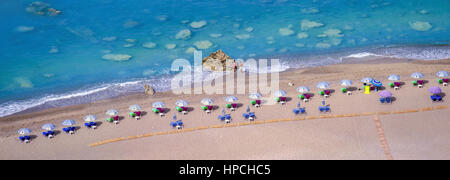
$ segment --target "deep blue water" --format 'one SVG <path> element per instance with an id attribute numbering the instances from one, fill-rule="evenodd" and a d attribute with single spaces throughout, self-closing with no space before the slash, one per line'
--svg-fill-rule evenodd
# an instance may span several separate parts
<path id="1" fill-rule="evenodd" d="M 202 50 L 204 56 L 220 48 L 234 58 L 264 57 L 270 55 L 290 56 L 294 54 L 296 58 L 287 58 L 283 63 L 289 67 L 301 67 L 310 64 L 318 65 L 330 63 L 333 58 L 325 58 L 323 54 L 371 52 L 400 57 L 434 59 L 450 57 L 450 51 L 446 46 L 437 48 L 431 45 L 448 45 L 450 41 L 450 0 L 413 0 L 409 1 L 393 0 L 222 0 L 79 0 L 73 1 L 49 0 L 41 1 L 63 13 L 54 16 L 38 15 L 25 10 L 33 0 L 1 0 L 0 8 L 0 117 L 46 103 L 47 107 L 89 102 L 89 101 L 141 90 L 143 81 L 153 84 L 157 90 L 167 89 L 167 76 L 172 60 L 180 57 L 193 61 L 193 54 L 185 52 L 192 47 L 199 49 L 194 43 L 201 41 L 209 41 L 212 45 L 208 48 Z M 133 57 L 128 61 L 118 62 L 102 59 L 105 54 L 126 54 Z M 189 39 L 176 39 L 176 33 L 187 28 L 192 32 Z M 190 22 L 206 21 L 206 25 L 200 28 L 191 28 Z M 141 45 L 149 42 L 157 44 L 155 48 L 146 48 Z M 317 27 L 306 27 L 313 22 L 322 25 Z M 175 48 L 169 49 L 165 46 L 176 44 Z M 77 100 L 74 96 L 83 98 Z"/>

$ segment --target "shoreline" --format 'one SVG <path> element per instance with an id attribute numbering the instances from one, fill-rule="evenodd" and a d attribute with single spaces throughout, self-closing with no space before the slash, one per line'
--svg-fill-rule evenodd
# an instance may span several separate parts
<path id="1" fill-rule="evenodd" d="M 170 83 L 170 79 L 166 77 L 162 78 L 156 78 L 149 79 L 141 79 L 139 78 L 122 82 L 116 82 L 94 85 L 86 89 L 79 89 L 60 94 L 52 94 L 30 99 L 18 101 L 6 101 L 2 105 L 4 109 L 2 113 L 7 112 L 10 107 L 13 112 L 16 107 L 24 108 L 26 109 L 4 116 L 19 115 L 40 111 L 51 108 L 60 107 L 64 107 L 82 104 L 86 104 L 97 101 L 140 93 L 141 89 L 144 84 L 151 84 L 157 91 L 162 92 L 169 91 L 164 88 L 164 84 Z M 371 63 L 375 60 L 380 61 L 376 63 L 387 63 L 382 59 L 389 59 L 404 60 L 408 59 L 415 60 L 417 59 L 393 57 L 389 55 L 388 51 L 397 51 L 400 53 L 406 53 L 401 51 L 402 50 L 413 53 L 417 53 L 417 57 L 423 56 L 424 52 L 418 52 L 412 51 L 417 49 L 426 51 L 425 55 L 429 55 L 438 52 L 433 56 L 446 57 L 450 56 L 450 49 L 448 44 L 419 45 L 394 45 L 387 47 L 372 46 L 368 47 L 355 48 L 344 51 L 340 50 L 318 55 L 314 54 L 284 54 L 272 55 L 280 59 L 283 66 L 287 63 L 288 68 L 283 72 L 312 67 L 317 67 L 338 64 Z M 124 88 L 125 91 L 115 92 L 118 89 Z M 297 64 L 296 67 L 290 67 L 292 63 Z M 354 58 L 349 56 L 361 56 L 363 57 Z M 440 61 L 438 60 L 431 60 L 427 59 L 427 61 Z M 266 58 L 275 58 L 268 55 Z M 319 65 L 315 63 L 320 62 Z M 24 107 L 31 106 L 27 108 Z"/>

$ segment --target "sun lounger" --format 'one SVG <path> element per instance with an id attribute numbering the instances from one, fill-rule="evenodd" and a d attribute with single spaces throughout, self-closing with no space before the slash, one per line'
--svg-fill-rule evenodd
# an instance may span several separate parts
<path id="1" fill-rule="evenodd" d="M 176 129 L 181 129 L 183 125 L 183 122 L 181 120 L 177 120 L 179 121 L 176 121 Z"/>
<path id="2" fill-rule="evenodd" d="M 385 98 L 380 98 L 380 102 L 383 103 L 385 103 L 386 99 L 385 101 Z"/>
<path id="3" fill-rule="evenodd" d="M 68 127 L 66 128 L 62 128 L 63 131 L 69 134 L 73 134 L 75 130 L 75 127 Z"/>
<path id="4" fill-rule="evenodd" d="M 322 106 L 319 106 L 319 110 L 320 112 L 324 112 L 325 110 L 326 109 Z"/>
<path id="5" fill-rule="evenodd" d="M 163 115 L 164 117 L 164 111 L 166 111 L 162 108 L 152 108 L 152 111 L 156 114 L 160 114 L 158 115 L 162 117 Z"/>
<path id="6" fill-rule="evenodd" d="M 225 123 L 230 123 L 232 118 L 231 117 L 229 114 L 226 114 L 225 116 L 226 120 L 225 118 Z"/>
<path id="7" fill-rule="evenodd" d="M 296 108 L 294 109 L 293 110 L 294 114 L 297 115 L 300 113 L 300 110 Z"/>
<path id="8" fill-rule="evenodd" d="M 394 88 L 395 90 L 399 90 L 400 86 L 401 86 L 400 82 L 394 82 L 393 85 L 394 83 Z M 392 86 L 391 85 L 391 87 L 392 87 Z"/>
<path id="9" fill-rule="evenodd" d="M 392 102 L 390 97 L 386 97 L 388 98 L 385 98 L 386 102 L 387 103 L 391 103 Z"/>
<path id="10" fill-rule="evenodd" d="M 449 79 L 442 79 L 443 83 L 442 82 L 443 86 L 448 86 Z"/>
<path id="11" fill-rule="evenodd" d="M 318 94 L 322 96 L 326 95 L 325 94 L 325 92 L 323 91 L 319 91 Z"/>
<path id="12" fill-rule="evenodd" d="M 142 112 L 141 111 L 137 111 L 133 113 L 135 114 L 135 119 L 139 120 L 141 117 Z"/>
<path id="13" fill-rule="evenodd" d="M 330 96 L 331 92 L 332 91 L 326 90 L 324 92 L 324 97 L 328 98 Z"/>
<path id="14" fill-rule="evenodd" d="M 286 102 L 286 99 L 288 98 L 285 97 L 280 97 L 280 102 L 283 106 Z"/>
<path id="15" fill-rule="evenodd" d="M 243 117 L 246 119 L 250 118 L 249 117 L 249 115 L 247 113 L 243 113 Z"/>
<path id="16" fill-rule="evenodd" d="M 247 115 L 249 115 L 249 120 L 253 121 L 256 117 L 254 113 L 252 112 L 251 112 Z"/>
<path id="17" fill-rule="evenodd" d="M 331 110 L 329 106 L 319 106 L 319 111 L 322 112 L 330 112 L 330 110 Z"/>
<path id="18" fill-rule="evenodd" d="M 297 114 L 302 114 L 306 113 L 306 112 L 305 108 L 295 108 L 297 109 L 293 109 L 294 114 L 299 115 Z"/>
<path id="19" fill-rule="evenodd" d="M 119 122 L 119 116 L 113 116 L 115 117 L 111 117 L 107 119 L 107 122 L 114 123 L 114 124 L 118 124 Z M 135 112 L 134 114 L 133 112 L 134 116 L 131 117 L 136 117 Z"/>
<path id="20" fill-rule="evenodd" d="M 306 109 L 304 108 L 299 108 L 300 113 L 302 114 L 306 113 Z"/>
<path id="21" fill-rule="evenodd" d="M 261 100 L 256 100 L 255 108 L 256 107 L 260 107 L 261 105 Z"/>
<path id="22" fill-rule="evenodd" d="M 218 114 L 218 118 L 220 121 L 224 121 L 225 120 L 225 116 L 219 115 Z"/>
<path id="23" fill-rule="evenodd" d="M 21 136 L 20 135 L 19 140 L 25 143 L 29 143 L 31 139 L 31 137 L 29 136 Z"/>
<path id="24" fill-rule="evenodd" d="M 176 128 L 177 124 L 177 123 L 172 121 L 171 123 L 170 121 L 170 125 L 174 128 Z"/>
<path id="25" fill-rule="evenodd" d="M 52 131 L 46 131 L 48 132 L 43 132 L 42 134 L 47 137 L 49 138 L 53 138 L 54 134 L 54 132 Z"/>
<path id="26" fill-rule="evenodd" d="M 227 104 L 226 107 L 232 111 L 235 111 L 237 107 L 237 104 L 233 103 L 231 104 Z"/>
<path id="27" fill-rule="evenodd" d="M 442 97 L 439 95 L 432 95 L 431 98 L 433 102 L 442 101 Z"/>
<path id="28" fill-rule="evenodd" d="M 88 122 L 90 123 L 85 123 L 85 126 L 92 129 L 96 129 L 97 128 L 97 124 L 94 122 Z"/>
<path id="29" fill-rule="evenodd" d="M 419 80 L 418 79 L 417 84 L 419 88 L 423 88 L 424 82 L 423 80 Z"/>

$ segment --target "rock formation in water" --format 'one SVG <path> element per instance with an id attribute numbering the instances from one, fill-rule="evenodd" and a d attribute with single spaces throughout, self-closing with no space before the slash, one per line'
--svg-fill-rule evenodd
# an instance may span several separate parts
<path id="1" fill-rule="evenodd" d="M 155 91 L 152 86 L 151 86 L 147 84 L 144 85 L 145 93 L 147 95 L 154 95 L 155 93 Z"/>
<path id="2" fill-rule="evenodd" d="M 27 12 L 32 13 L 38 15 L 40 15 L 45 16 L 45 15 L 49 16 L 53 16 L 58 15 L 62 13 L 60 10 L 56 10 L 55 8 L 50 7 L 50 5 L 42 2 L 36 1 L 37 2 L 32 2 L 26 9 Z"/>
<path id="3" fill-rule="evenodd" d="M 222 50 L 219 50 L 215 52 L 210 54 L 210 55 L 202 60 L 202 63 L 203 69 L 207 70 L 216 71 L 236 71 L 236 69 L 234 69 L 234 60 L 229 56 L 225 54 Z"/>

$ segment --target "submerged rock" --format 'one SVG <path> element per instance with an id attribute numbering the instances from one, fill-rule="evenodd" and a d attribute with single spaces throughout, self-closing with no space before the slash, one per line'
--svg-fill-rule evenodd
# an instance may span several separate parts
<path id="1" fill-rule="evenodd" d="M 317 43 L 316 46 L 318 48 L 329 48 L 332 46 L 330 44 L 326 43 Z"/>
<path id="2" fill-rule="evenodd" d="M 185 53 L 190 54 L 195 53 L 193 52 L 197 50 L 193 47 L 188 47 L 190 48 L 186 49 Z"/>
<path id="3" fill-rule="evenodd" d="M 128 44 L 124 44 L 123 47 L 127 48 L 135 46 L 135 44 L 129 43 Z"/>
<path id="4" fill-rule="evenodd" d="M 203 21 L 192 22 L 191 21 L 190 26 L 195 29 L 201 28 L 207 25 L 207 22 L 203 20 Z"/>
<path id="5" fill-rule="evenodd" d="M 33 84 L 29 78 L 25 77 L 17 77 L 13 79 L 15 80 L 14 81 L 19 84 L 20 87 L 23 88 L 33 88 L 34 85 Z"/>
<path id="6" fill-rule="evenodd" d="M 126 21 L 123 25 L 124 28 L 133 28 L 137 26 L 138 24 L 139 26 L 139 22 L 133 20 L 130 20 Z"/>
<path id="7" fill-rule="evenodd" d="M 18 26 L 16 29 L 17 32 L 29 32 L 34 30 L 35 28 L 32 26 Z"/>
<path id="8" fill-rule="evenodd" d="M 216 71 L 235 71 L 233 63 L 234 61 L 231 57 L 225 54 L 222 50 L 218 50 L 218 51 L 212 53 L 207 57 L 205 57 L 202 61 L 202 63 L 203 69 L 207 70 Z"/>
<path id="9" fill-rule="evenodd" d="M 221 34 L 209 34 L 210 37 L 214 38 L 218 38 L 224 36 Z"/>
<path id="10" fill-rule="evenodd" d="M 101 40 L 108 41 L 114 41 L 118 38 L 116 36 L 112 36 L 110 37 L 105 37 Z"/>
<path id="11" fill-rule="evenodd" d="M 137 40 L 135 39 L 125 39 L 126 42 L 132 43 L 136 43 Z"/>
<path id="12" fill-rule="evenodd" d="M 105 54 L 107 55 L 103 55 L 102 58 L 106 60 L 117 61 L 126 61 L 132 58 L 132 56 L 127 54 Z"/>
<path id="13" fill-rule="evenodd" d="M 300 39 L 308 38 L 310 36 L 308 34 L 304 32 L 301 32 L 297 34 L 297 38 Z"/>
<path id="14" fill-rule="evenodd" d="M 429 22 L 417 21 L 416 22 L 410 23 L 409 22 L 410 27 L 414 29 L 414 30 L 421 31 L 427 31 L 432 28 L 432 26 Z"/>
<path id="15" fill-rule="evenodd" d="M 56 46 L 52 46 L 49 51 L 49 53 L 54 54 L 58 53 L 59 51 L 59 50 Z"/>
<path id="16" fill-rule="evenodd" d="M 207 40 L 203 41 L 198 41 L 193 44 L 199 49 L 207 49 L 211 47 L 213 45 L 210 41 Z"/>
<path id="17" fill-rule="evenodd" d="M 300 11 L 304 14 L 312 14 L 319 13 L 319 10 L 317 8 L 313 7 L 309 8 L 305 8 Z"/>
<path id="18" fill-rule="evenodd" d="M 185 29 L 180 31 L 176 34 L 176 39 L 180 39 L 185 40 L 189 39 L 191 36 L 191 31 L 189 29 Z"/>
<path id="19" fill-rule="evenodd" d="M 57 10 L 54 8 L 50 7 L 50 5 L 42 2 L 36 1 L 37 2 L 32 2 L 26 9 L 27 12 L 38 15 L 47 16 L 53 16 L 58 15 L 62 13 L 62 11 L 58 10 Z"/>
<path id="20" fill-rule="evenodd" d="M 286 27 L 288 28 L 280 28 L 279 30 L 279 34 L 281 34 L 283 36 L 289 36 L 294 34 L 295 32 L 291 29 L 289 28 L 291 27 Z"/>
<path id="21" fill-rule="evenodd" d="M 236 35 L 235 38 L 239 40 L 242 40 L 251 38 L 251 35 L 249 34 L 238 34 L 240 35 Z"/>
<path id="22" fill-rule="evenodd" d="M 305 19 L 301 21 L 301 30 L 308 30 L 310 29 L 324 26 L 325 25 L 319 22 L 313 21 L 312 21 Z"/>
<path id="23" fill-rule="evenodd" d="M 176 44 L 168 44 L 164 47 L 166 47 L 166 49 L 170 49 L 168 50 L 176 48 Z"/>
<path id="24" fill-rule="evenodd" d="M 156 47 L 158 45 L 155 43 L 151 42 L 147 42 L 141 45 L 145 48 L 152 49 Z"/>

